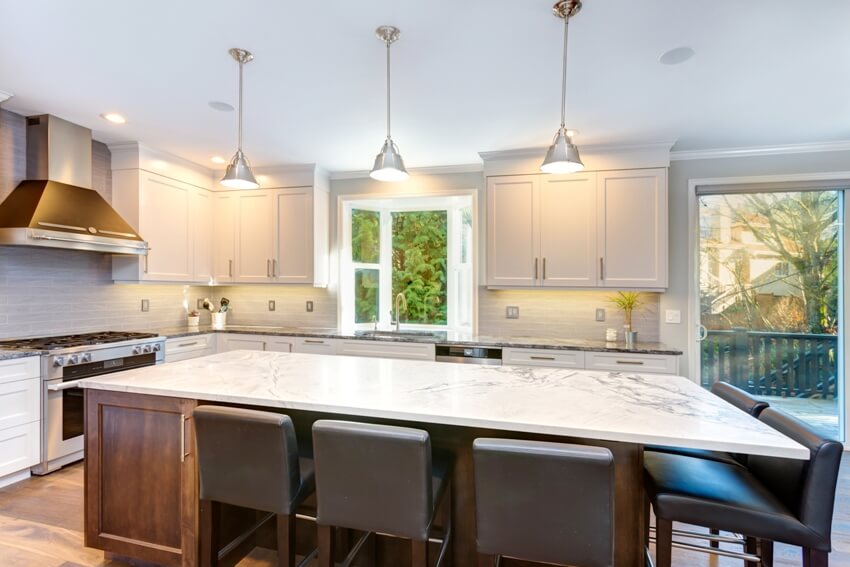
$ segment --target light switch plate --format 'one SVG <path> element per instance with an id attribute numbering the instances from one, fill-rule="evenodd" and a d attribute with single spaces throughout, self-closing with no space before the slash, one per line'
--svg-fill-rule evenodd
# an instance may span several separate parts
<path id="1" fill-rule="evenodd" d="M 141 311 L 144 312 L 149 312 L 149 310 L 150 304 L 148 299 L 142 299 L 141 302 Z"/>
<path id="2" fill-rule="evenodd" d="M 506 309 L 506 315 L 505 315 L 507 319 L 519 319 L 519 306 L 507 306 Z"/>
<path id="3" fill-rule="evenodd" d="M 604 308 L 596 308 L 595 313 L 595 320 L 598 322 L 604 322 L 605 320 L 606 315 L 605 310 Z"/>
<path id="4" fill-rule="evenodd" d="M 669 309 L 665 311 L 665 323 L 677 324 L 681 323 L 681 310 L 671 310 Z"/>
<path id="5" fill-rule="evenodd" d="M 203 298 L 197 298 L 196 305 L 196 309 L 199 310 L 199 311 L 204 309 L 203 304 Z"/>
<path id="6" fill-rule="evenodd" d="M 314 302 L 312 301 L 306 301 L 306 311 L 309 312 L 313 312 L 314 308 Z"/>
<path id="7" fill-rule="evenodd" d="M 276 305 L 275 300 L 269 300 L 268 303 L 268 310 L 271 311 L 275 311 L 276 307 Z"/>

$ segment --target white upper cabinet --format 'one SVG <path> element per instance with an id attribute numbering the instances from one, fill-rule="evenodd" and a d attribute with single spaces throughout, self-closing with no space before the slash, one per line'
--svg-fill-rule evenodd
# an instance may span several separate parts
<path id="1" fill-rule="evenodd" d="M 521 175 L 489 178 L 487 188 L 487 213 L 488 231 L 487 246 L 488 254 L 487 258 L 488 284 L 494 286 L 533 286 L 538 284 L 540 271 L 537 204 L 539 191 L 539 175 Z"/>
<path id="2" fill-rule="evenodd" d="M 213 220 L 213 195 L 208 189 L 212 181 L 209 172 L 184 160 L 135 143 L 109 145 L 112 156 L 112 205 L 123 218 L 136 229 L 149 245 L 148 256 L 113 255 L 113 280 L 125 282 L 159 282 L 208 283 L 211 275 Z"/>
<path id="3" fill-rule="evenodd" d="M 591 287 L 597 285 L 597 197 L 596 174 L 591 172 L 570 175 L 540 176 L 539 200 L 540 252 L 540 281 L 543 286 L 558 287 Z"/>
<path id="4" fill-rule="evenodd" d="M 155 173 L 134 169 L 113 172 L 113 206 L 140 234 L 148 242 L 149 250 L 147 256 L 115 256 L 113 262 L 113 278 L 117 281 L 204 282 L 209 280 L 209 264 L 211 208 L 209 204 L 209 191 Z"/>
<path id="5" fill-rule="evenodd" d="M 667 287 L 668 272 L 667 263 L 668 240 L 667 183 L 667 172 L 665 168 L 640 170 L 604 172 L 598 173 L 598 197 L 600 216 L 598 231 L 598 242 L 600 261 L 601 283 L 602 287 L 663 289 Z"/>
<path id="6" fill-rule="evenodd" d="M 232 282 L 235 274 L 236 243 L 237 223 L 237 209 L 238 193 L 232 192 L 216 192 L 214 196 L 214 224 L 213 247 L 212 253 L 214 278 L 217 283 L 227 283 Z"/>
<path id="7" fill-rule="evenodd" d="M 269 190 L 247 190 L 239 193 L 236 203 L 236 214 L 237 228 L 234 281 L 241 283 L 269 283 L 273 281 L 273 263 L 275 256 L 275 213 L 276 207 L 274 191 Z"/>
<path id="8" fill-rule="evenodd" d="M 276 245 L 277 251 L 273 275 L 275 280 L 280 283 L 313 284 L 313 263 L 314 259 L 313 248 L 313 188 L 278 189 L 275 196 L 275 210 L 277 217 Z"/>
<path id="9" fill-rule="evenodd" d="M 661 290 L 667 287 L 667 173 L 665 168 L 578 173 L 569 175 L 546 175 L 542 174 L 488 177 L 487 190 L 488 217 L 487 260 L 487 285 L 495 287 L 520 287 L 593 288 L 602 287 Z"/>

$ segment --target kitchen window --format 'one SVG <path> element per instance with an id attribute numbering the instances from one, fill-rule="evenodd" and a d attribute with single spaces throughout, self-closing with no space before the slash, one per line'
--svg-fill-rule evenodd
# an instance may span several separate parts
<path id="1" fill-rule="evenodd" d="M 439 329 L 471 331 L 473 315 L 473 231 L 472 198 L 468 196 L 376 199 L 343 202 L 343 236 L 340 280 L 342 324 L 350 328 L 390 328 L 395 319 L 394 308 L 396 295 L 403 294 L 407 303 L 407 310 L 402 309 L 401 322 L 405 328 Z"/>

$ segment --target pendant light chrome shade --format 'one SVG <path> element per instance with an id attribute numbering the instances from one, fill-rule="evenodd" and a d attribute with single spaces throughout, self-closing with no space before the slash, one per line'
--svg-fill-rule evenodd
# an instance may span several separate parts
<path id="1" fill-rule="evenodd" d="M 564 20 L 563 68 L 562 75 L 562 88 L 561 121 L 560 127 L 554 138 L 540 167 L 541 171 L 545 173 L 575 173 L 585 168 L 581 160 L 578 149 L 574 144 L 565 124 L 566 120 L 566 96 L 567 62 L 568 32 L 569 19 L 581 9 L 581 0 L 561 0 L 553 6 L 553 13 Z"/>
<path id="2" fill-rule="evenodd" d="M 242 146 L 243 100 L 243 66 L 254 58 L 250 52 L 242 49 L 234 48 L 229 50 L 230 55 L 239 63 L 239 88 L 238 111 L 238 143 L 237 150 L 227 167 L 225 174 L 221 181 L 222 186 L 234 189 L 257 189 L 259 185 L 251 169 L 250 163 L 243 153 Z"/>
<path id="3" fill-rule="evenodd" d="M 376 36 L 385 43 L 387 50 L 387 70 L 387 135 L 381 150 L 376 156 L 373 167 L 370 173 L 370 177 L 377 180 L 390 182 L 395 181 L 402 181 L 408 178 L 409 176 L 397 146 L 391 138 L 391 129 L 390 64 L 390 56 L 391 44 L 400 37 L 400 29 L 390 26 L 382 26 L 376 29 Z"/>

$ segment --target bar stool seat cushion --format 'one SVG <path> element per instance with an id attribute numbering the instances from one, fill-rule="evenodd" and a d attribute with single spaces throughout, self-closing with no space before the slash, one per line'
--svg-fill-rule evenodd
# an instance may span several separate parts
<path id="1" fill-rule="evenodd" d="M 644 451 L 653 452 L 675 454 L 721 462 L 731 465 L 743 466 L 742 463 L 731 454 L 726 452 L 666 446 L 650 445 L 644 447 Z"/>
<path id="2" fill-rule="evenodd" d="M 657 516 L 664 519 L 725 530 L 806 547 L 818 547 L 822 545 L 822 537 L 808 528 L 746 468 L 721 462 L 668 453 L 646 452 L 644 458 L 648 492 Z"/>

